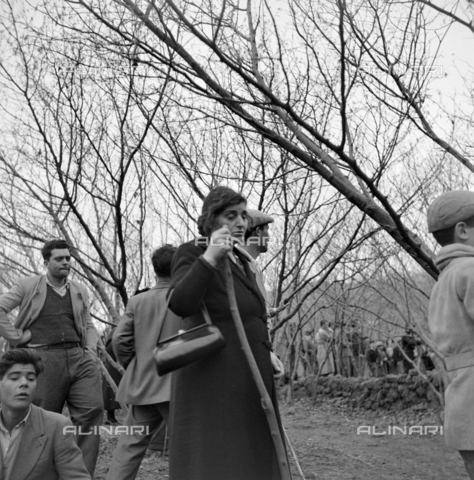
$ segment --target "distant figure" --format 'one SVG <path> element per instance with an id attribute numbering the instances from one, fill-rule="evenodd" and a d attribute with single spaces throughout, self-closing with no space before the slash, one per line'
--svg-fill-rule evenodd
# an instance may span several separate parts
<path id="1" fill-rule="evenodd" d="M 377 351 L 378 357 L 377 364 L 378 368 L 378 372 L 377 376 L 383 376 L 387 374 L 388 372 L 388 358 L 385 345 L 384 346 L 383 342 L 379 341 L 377 345 Z"/>
<path id="2" fill-rule="evenodd" d="M 91 478 L 85 466 L 82 454 L 76 443 L 73 432 L 74 428 L 69 419 L 60 414 L 47 411 L 32 404 L 37 383 L 37 378 L 43 370 L 39 355 L 33 349 L 15 349 L 7 352 L 0 358 L 0 389 L 1 393 L 0 428 L 0 479 L 5 480 L 90 480 Z"/>
<path id="3" fill-rule="evenodd" d="M 371 342 L 366 352 L 366 360 L 369 374 L 368 376 L 374 377 L 378 377 L 379 373 L 377 363 L 379 358 L 376 346 L 374 342 Z"/>
<path id="4" fill-rule="evenodd" d="M 352 358 L 354 370 L 354 376 L 359 376 L 363 375 L 363 368 L 364 344 L 360 334 L 359 329 L 355 323 L 351 323 L 348 334 L 347 334 L 352 353 Z"/>
<path id="5" fill-rule="evenodd" d="M 356 368 L 353 356 L 351 340 L 352 340 L 351 329 L 350 325 L 345 329 L 341 328 L 340 332 L 340 336 L 338 341 L 340 348 L 339 353 L 340 373 L 345 376 L 350 377 L 356 375 Z"/>
<path id="6" fill-rule="evenodd" d="M 319 372 L 321 376 L 326 376 L 334 373 L 335 371 L 334 360 L 332 352 L 332 347 L 333 333 L 328 326 L 327 320 L 321 320 L 319 329 L 315 337 L 315 341 L 317 348 L 317 357 Z"/>
<path id="7" fill-rule="evenodd" d="M 387 369 L 389 374 L 396 374 L 397 372 L 394 356 L 395 347 L 396 345 L 393 339 L 388 339 L 387 342 L 386 355 L 387 353 Z"/>
<path id="8" fill-rule="evenodd" d="M 406 329 L 406 335 L 402 336 L 401 341 L 401 345 L 403 350 L 405 354 L 408 359 L 404 357 L 404 360 L 403 360 L 406 373 L 407 372 L 414 368 L 415 362 L 415 352 L 417 344 L 417 340 L 414 337 L 414 333 L 412 329 Z"/>
<path id="9" fill-rule="evenodd" d="M 400 375 L 404 373 L 404 357 L 401 351 L 400 344 L 401 340 L 400 338 L 400 342 L 394 341 L 393 342 L 393 357 L 392 355 L 394 368 L 395 369 L 394 373 Z"/>
<path id="10" fill-rule="evenodd" d="M 428 323 L 437 348 L 443 357 L 447 370 L 448 384 L 445 390 L 445 416 L 444 435 L 446 444 L 460 452 L 470 479 L 474 480 L 474 353 L 473 349 L 474 341 L 474 192 L 464 191 L 448 191 L 434 200 L 428 210 L 428 228 L 441 247 L 435 259 L 435 264 L 441 273 L 432 291 L 429 304 Z"/>
<path id="11" fill-rule="evenodd" d="M 315 344 L 313 338 L 314 334 L 314 330 L 310 329 L 304 333 L 303 343 L 304 363 L 304 375 L 310 375 L 315 373 Z"/>

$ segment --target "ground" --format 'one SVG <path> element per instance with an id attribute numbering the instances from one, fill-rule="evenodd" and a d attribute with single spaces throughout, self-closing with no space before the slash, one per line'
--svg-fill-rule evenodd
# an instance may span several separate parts
<path id="1" fill-rule="evenodd" d="M 289 438 L 297 456 L 306 480 L 448 480 L 468 479 L 458 453 L 447 448 L 442 435 L 429 433 L 435 429 L 426 427 L 440 424 L 436 412 L 413 409 L 395 414 L 379 412 L 353 411 L 341 406 L 336 402 L 324 398 L 315 403 L 309 399 L 304 398 L 297 401 L 291 406 L 281 405 L 283 422 Z M 136 480 L 164 480 L 168 478 L 168 466 L 167 457 L 154 453 L 145 457 Z M 96 480 L 104 480 L 117 438 L 112 435 L 103 435 L 100 456 L 96 474 Z M 389 432 L 388 425 L 396 425 L 400 427 L 419 426 L 424 434 L 404 434 L 397 431 L 392 435 L 372 435 L 376 433 Z M 293 458 L 291 458 L 293 480 L 297 480 L 301 478 L 297 472 Z M 360 426 L 371 426 L 371 434 L 357 432 Z"/>

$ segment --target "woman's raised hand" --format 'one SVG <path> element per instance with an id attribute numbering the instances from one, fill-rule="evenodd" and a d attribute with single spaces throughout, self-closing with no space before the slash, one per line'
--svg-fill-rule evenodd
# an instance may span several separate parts
<path id="1" fill-rule="evenodd" d="M 209 243 L 205 252 L 203 255 L 203 258 L 214 267 L 217 267 L 218 263 L 226 254 L 232 250 L 233 246 L 233 241 L 228 226 L 224 224 L 224 226 L 214 231 L 211 235 L 209 239 Z"/>

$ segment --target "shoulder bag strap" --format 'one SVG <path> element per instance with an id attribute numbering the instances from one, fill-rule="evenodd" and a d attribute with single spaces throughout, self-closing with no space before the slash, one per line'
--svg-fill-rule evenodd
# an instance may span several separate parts
<path id="1" fill-rule="evenodd" d="M 206 306 L 204 302 L 202 302 L 202 304 L 201 311 L 204 319 L 207 324 L 212 325 L 212 322 L 208 311 Z"/>

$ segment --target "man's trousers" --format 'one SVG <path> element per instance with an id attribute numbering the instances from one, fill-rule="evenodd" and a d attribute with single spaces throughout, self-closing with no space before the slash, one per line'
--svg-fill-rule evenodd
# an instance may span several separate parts
<path id="1" fill-rule="evenodd" d="M 120 435 L 117 446 L 114 452 L 106 480 L 133 480 L 137 475 L 140 465 L 152 438 L 164 419 L 168 426 L 169 420 L 169 402 L 147 405 L 130 405 L 128 415 L 126 421 L 126 425 L 134 428 L 127 434 Z M 140 427 L 145 427 L 145 433 L 139 433 Z"/>
<path id="2" fill-rule="evenodd" d="M 44 372 L 38 376 L 35 398 L 33 403 L 43 409 L 61 414 L 65 403 L 67 403 L 72 423 L 77 427 L 76 437 L 77 443 L 82 452 L 85 465 L 93 478 L 99 450 L 100 435 L 99 428 L 95 428 L 97 434 L 88 434 L 93 428 L 101 425 L 103 420 L 103 404 L 101 378 L 96 358 L 91 354 L 86 352 L 80 347 L 68 349 L 37 350 L 44 366 Z"/>

